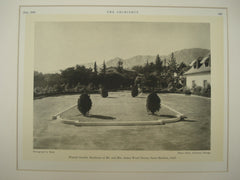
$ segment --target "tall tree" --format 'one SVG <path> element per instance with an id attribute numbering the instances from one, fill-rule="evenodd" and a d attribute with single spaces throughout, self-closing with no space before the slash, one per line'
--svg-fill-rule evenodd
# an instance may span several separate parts
<path id="1" fill-rule="evenodd" d="M 176 86 L 176 82 L 175 82 L 177 78 L 178 77 L 174 77 L 177 75 L 177 66 L 176 59 L 174 55 L 174 53 L 172 53 L 170 59 L 168 69 L 169 70 L 168 73 L 169 82 L 174 89 Z"/>
<path id="2" fill-rule="evenodd" d="M 164 61 L 163 66 L 166 67 L 166 58 L 164 58 Z"/>
<path id="3" fill-rule="evenodd" d="M 151 63 L 150 65 L 147 59 L 147 62 L 143 68 L 142 72 L 143 71 L 142 73 L 146 75 L 148 75 L 151 67 L 150 68 Z"/>
<path id="4" fill-rule="evenodd" d="M 117 64 L 117 70 L 120 72 L 124 71 L 123 70 L 123 62 L 120 58 Z"/>
<path id="5" fill-rule="evenodd" d="M 97 65 L 95 60 L 94 65 L 94 73 L 98 74 L 97 73 Z"/>
<path id="6" fill-rule="evenodd" d="M 106 68 L 105 59 L 103 63 L 102 73 L 105 74 L 106 72 Z"/>
<path id="7" fill-rule="evenodd" d="M 179 75 L 183 75 L 189 68 L 187 66 L 184 62 L 181 62 L 179 66 L 177 68 L 177 72 Z"/>
<path id="8" fill-rule="evenodd" d="M 161 72 L 162 68 L 162 62 L 158 54 L 156 57 L 155 63 L 156 67 L 156 70 L 159 74 Z"/>
<path id="9" fill-rule="evenodd" d="M 147 61 L 146 65 L 148 68 L 149 65 L 148 58 Z"/>
<path id="10" fill-rule="evenodd" d="M 177 64 L 176 59 L 174 55 L 174 53 L 172 53 L 170 58 L 169 65 L 169 69 L 172 74 L 174 74 L 177 70 Z"/>

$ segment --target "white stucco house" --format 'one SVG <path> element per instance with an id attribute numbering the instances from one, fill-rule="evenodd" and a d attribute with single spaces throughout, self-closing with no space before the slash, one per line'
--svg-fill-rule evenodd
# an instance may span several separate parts
<path id="1" fill-rule="evenodd" d="M 207 88 L 208 84 L 212 85 L 211 84 L 211 56 L 210 54 L 205 57 L 199 57 L 199 58 L 194 60 L 190 65 L 191 67 L 184 75 L 186 78 L 186 84 L 187 88 L 191 89 L 195 87 L 199 86 L 203 88 Z"/>

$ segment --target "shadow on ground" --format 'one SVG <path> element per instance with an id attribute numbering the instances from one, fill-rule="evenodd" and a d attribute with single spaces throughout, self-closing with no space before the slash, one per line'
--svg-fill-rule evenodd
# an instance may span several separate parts
<path id="1" fill-rule="evenodd" d="M 92 118 L 102 119 L 113 120 L 117 118 L 109 116 L 97 115 L 90 115 L 85 117 Z"/>
<path id="2" fill-rule="evenodd" d="M 179 121 L 188 122 L 198 122 L 195 120 L 183 119 Z"/>
<path id="3" fill-rule="evenodd" d="M 145 98 L 146 100 L 146 97 L 133 97 L 136 98 Z"/>
<path id="4" fill-rule="evenodd" d="M 162 115 L 155 114 L 151 114 L 151 115 L 159 117 L 172 118 L 176 118 L 176 116 L 172 115 L 168 115 L 160 114 Z"/>

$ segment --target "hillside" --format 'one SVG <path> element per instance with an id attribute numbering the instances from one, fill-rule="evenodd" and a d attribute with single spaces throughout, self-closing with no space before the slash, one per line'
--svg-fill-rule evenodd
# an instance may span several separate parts
<path id="1" fill-rule="evenodd" d="M 194 48 L 190 49 L 184 49 L 179 51 L 175 51 L 174 54 L 176 58 L 176 60 L 178 64 L 182 62 L 183 62 L 188 65 L 195 59 L 201 56 L 205 57 L 206 56 L 210 53 L 210 50 L 206 49 Z M 168 55 L 168 60 L 170 57 L 170 55 Z"/>
<path id="2" fill-rule="evenodd" d="M 109 67 L 116 67 L 119 60 L 121 60 L 123 63 L 123 67 L 129 69 L 130 69 L 135 66 L 140 65 L 144 65 L 148 62 L 146 61 L 150 62 L 148 63 L 155 62 L 156 55 L 138 55 L 127 59 L 123 59 L 119 57 L 115 57 L 114 59 L 109 59 L 111 60 L 106 61 L 106 66 Z M 201 56 L 207 56 L 210 52 L 210 50 L 208 49 L 194 48 L 190 49 L 185 49 L 177 51 L 174 52 L 174 55 L 178 64 L 179 64 L 182 62 L 183 62 L 188 65 L 195 59 Z M 166 57 L 167 62 L 169 61 L 171 54 L 167 54 L 169 55 L 160 55 L 161 60 L 164 60 Z M 93 69 L 93 63 L 89 63 L 84 65 L 87 67 L 92 67 Z"/>
<path id="3" fill-rule="evenodd" d="M 178 64 L 179 64 L 182 62 L 183 62 L 188 65 L 195 59 L 201 56 L 207 56 L 210 52 L 211 51 L 207 49 L 193 48 L 191 49 L 185 49 L 177 51 L 174 52 L 174 55 Z M 121 60 L 123 61 L 123 67 L 126 68 L 131 68 L 134 66 L 139 65 L 143 65 L 147 63 L 147 60 L 149 63 L 154 62 L 155 62 L 156 54 L 155 56 L 147 55 L 139 55 L 126 59 L 122 59 L 118 57 L 110 60 L 106 62 L 107 67 L 114 66 L 116 66 L 118 61 Z M 160 55 L 161 60 L 164 60 L 166 57 L 167 62 L 169 61 L 171 54 L 163 56 L 164 55 Z"/>

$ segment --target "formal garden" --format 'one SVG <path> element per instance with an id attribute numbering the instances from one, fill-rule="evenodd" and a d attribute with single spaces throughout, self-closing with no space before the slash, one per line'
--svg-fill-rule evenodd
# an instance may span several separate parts
<path id="1" fill-rule="evenodd" d="M 155 63 L 148 63 L 143 66 L 136 66 L 131 69 L 124 69 L 121 61 L 118 62 L 116 67 L 106 67 L 105 62 L 103 63 L 102 68 L 98 69 L 95 61 L 93 69 L 78 65 L 73 67 L 62 70 L 60 74 L 43 74 L 35 71 L 34 75 L 34 148 L 41 149 L 60 149 L 105 150 L 209 150 L 210 146 L 210 111 L 211 99 L 199 96 L 190 96 L 196 91 L 193 89 L 186 89 L 183 74 L 190 68 L 183 63 L 178 66 L 172 53 L 168 66 L 164 66 L 162 61 L 157 55 Z"/>
<path id="2" fill-rule="evenodd" d="M 188 96 L 180 94 L 157 94 L 161 99 L 161 109 L 153 114 L 147 110 L 146 104 L 148 94 L 144 93 L 133 98 L 130 91 L 120 91 L 116 92 L 110 92 L 105 99 L 99 94 L 91 94 L 90 97 L 93 105 L 85 117 L 78 109 L 77 102 L 79 95 L 67 95 L 38 99 L 34 101 L 34 148 L 41 149 L 66 149 L 99 150 L 210 150 L 210 109 L 211 103 L 210 99 L 193 96 Z M 60 119 L 53 120 L 52 116 L 62 111 L 61 118 L 73 121 L 98 123 L 99 122 L 143 121 L 157 121 L 165 119 L 174 119 L 177 113 L 167 108 L 168 106 L 175 110 L 184 114 L 187 118 L 176 122 L 154 125 L 147 124 L 143 125 L 91 125 L 81 126 L 65 123 Z"/>

